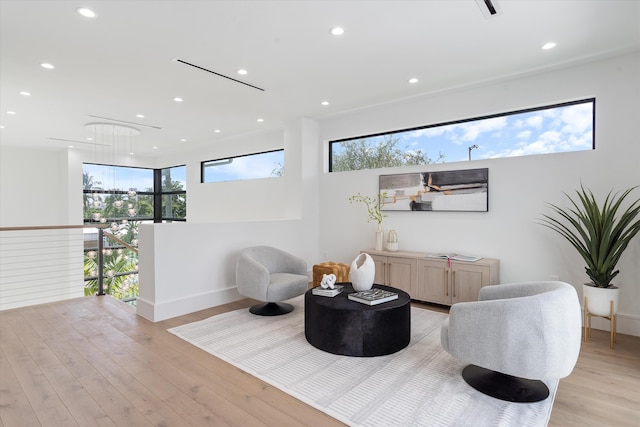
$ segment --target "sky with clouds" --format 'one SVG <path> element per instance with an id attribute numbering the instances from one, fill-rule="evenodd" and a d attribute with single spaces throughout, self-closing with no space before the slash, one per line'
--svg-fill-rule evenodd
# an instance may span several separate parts
<path id="1" fill-rule="evenodd" d="M 471 149 L 472 159 L 483 159 L 585 150 L 593 149 L 593 102 L 584 103 L 504 116 L 396 133 L 394 136 L 400 138 L 400 146 L 410 151 L 420 149 L 433 159 L 437 159 L 440 152 L 444 155 L 443 162 L 468 161 L 469 147 L 478 146 Z"/>
<path id="2" fill-rule="evenodd" d="M 275 176 L 271 173 L 276 169 L 280 169 L 280 165 L 284 165 L 284 150 L 268 152 L 233 158 L 231 162 L 226 164 L 222 164 L 205 168 L 205 182 L 215 182 L 248 179 L 257 179 L 271 177 Z"/>

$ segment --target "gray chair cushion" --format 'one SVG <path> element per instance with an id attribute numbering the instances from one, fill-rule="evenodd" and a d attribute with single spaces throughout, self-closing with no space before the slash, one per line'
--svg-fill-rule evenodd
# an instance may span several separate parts
<path id="1" fill-rule="evenodd" d="M 578 358 L 581 341 L 581 316 L 579 300 L 575 289 L 567 283 L 554 281 L 507 284 L 483 287 L 479 294 L 479 301 L 454 304 L 451 308 L 449 318 L 441 328 L 441 343 L 443 348 L 453 356 L 465 362 L 509 375 L 531 379 L 558 379 L 570 374 Z"/>
<path id="2" fill-rule="evenodd" d="M 265 302 L 276 302 L 286 300 L 305 293 L 308 288 L 307 264 L 304 260 L 280 249 L 268 246 L 256 246 L 242 250 L 238 257 L 236 268 L 236 282 L 239 293 L 243 296 Z"/>

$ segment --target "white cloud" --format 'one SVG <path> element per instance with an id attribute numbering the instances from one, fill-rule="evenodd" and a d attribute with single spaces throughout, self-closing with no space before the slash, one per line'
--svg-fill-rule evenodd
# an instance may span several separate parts
<path id="1" fill-rule="evenodd" d="M 563 109 L 560 118 L 563 124 L 562 131 L 568 133 L 582 133 L 591 127 L 592 121 L 592 104 L 580 104 Z"/>
<path id="2" fill-rule="evenodd" d="M 410 138 L 415 138 L 426 137 L 428 138 L 442 135 L 446 132 L 451 132 L 451 126 L 439 126 L 435 127 L 420 129 L 411 132 L 406 136 Z"/>
<path id="3" fill-rule="evenodd" d="M 520 139 L 527 139 L 531 136 L 532 132 L 529 130 L 525 130 L 518 133 L 517 136 Z"/>
<path id="4" fill-rule="evenodd" d="M 525 122 L 527 126 L 535 128 L 539 128 L 541 127 L 544 120 L 542 115 L 538 114 L 538 115 L 533 116 L 526 119 Z"/>
<path id="5" fill-rule="evenodd" d="M 507 117 L 495 117 L 497 118 L 486 119 L 478 121 L 464 123 L 456 125 L 457 129 L 461 130 L 463 134 L 460 138 L 461 141 L 475 141 L 482 133 L 492 132 L 504 129 L 507 125 Z"/>

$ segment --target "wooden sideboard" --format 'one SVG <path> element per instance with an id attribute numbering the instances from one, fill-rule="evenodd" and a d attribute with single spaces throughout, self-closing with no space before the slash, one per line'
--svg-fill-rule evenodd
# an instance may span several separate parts
<path id="1" fill-rule="evenodd" d="M 428 253 L 399 251 L 395 252 L 372 250 L 365 250 L 375 261 L 376 270 L 374 282 L 380 284 L 394 287 L 408 292 L 412 299 L 446 305 L 467 301 L 477 301 L 480 288 L 489 285 L 499 284 L 499 259 L 483 258 L 474 262 L 468 262 L 434 258 L 430 258 Z"/>

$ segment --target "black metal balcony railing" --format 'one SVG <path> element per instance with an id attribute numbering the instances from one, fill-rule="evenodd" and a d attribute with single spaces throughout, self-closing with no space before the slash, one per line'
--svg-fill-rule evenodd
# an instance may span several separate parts
<path id="1" fill-rule="evenodd" d="M 120 238 L 117 233 L 121 229 L 116 226 L 116 233 L 110 231 L 114 228 L 105 224 L 96 224 L 97 236 L 93 239 L 85 239 L 85 261 L 84 265 L 85 283 L 85 295 L 110 295 L 134 305 L 138 295 L 138 250 L 134 245 Z M 128 232 L 128 239 L 135 242 L 136 240 L 132 234 L 137 231 L 137 222 L 132 228 L 130 223 L 126 225 Z"/>

